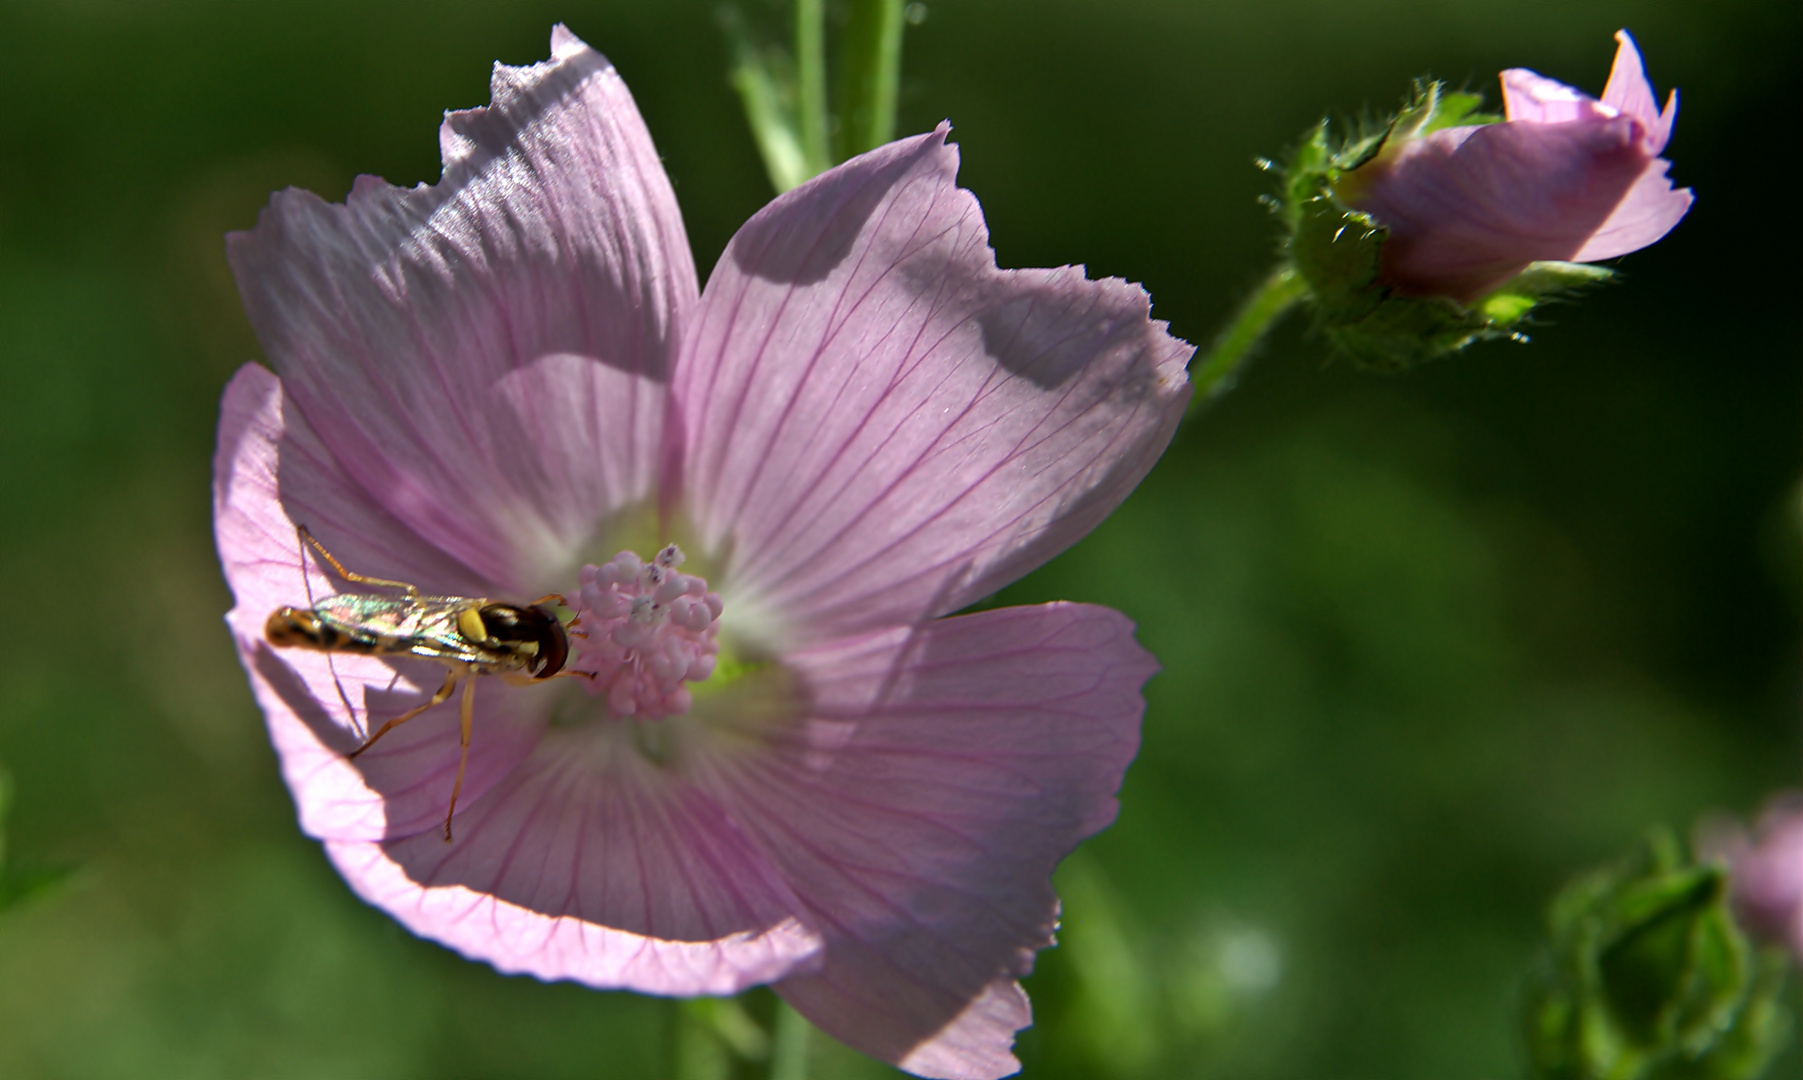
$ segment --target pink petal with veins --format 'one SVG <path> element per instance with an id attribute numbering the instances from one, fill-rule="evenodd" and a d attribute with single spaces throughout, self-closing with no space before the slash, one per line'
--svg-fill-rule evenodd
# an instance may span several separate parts
<path id="1" fill-rule="evenodd" d="M 383 844 L 334 842 L 327 849 L 344 876 L 364 898 L 395 915 L 407 928 L 509 972 L 665 995 L 730 994 L 818 965 L 822 939 L 801 917 L 806 907 L 732 814 L 691 780 L 650 763 L 631 746 L 632 725 L 549 733 L 531 758 L 459 816 L 454 845 L 429 832 Z"/>
<path id="2" fill-rule="evenodd" d="M 229 253 L 251 323 L 301 413 L 340 459 L 348 476 L 426 541 L 441 548 L 508 592 L 530 591 L 552 570 L 567 570 L 573 551 L 608 513 L 648 497 L 655 483 L 667 378 L 680 323 L 696 297 L 695 274 L 675 198 L 631 96 L 607 60 L 558 27 L 551 61 L 520 69 L 496 65 L 490 107 L 448 114 L 440 133 L 445 173 L 437 185 L 403 189 L 361 176 L 343 206 L 294 189 L 276 194 L 255 230 L 230 236 Z"/>
<path id="3" fill-rule="evenodd" d="M 1667 174 L 1670 163 L 1662 159 L 1654 159 L 1636 179 L 1608 217 L 1569 259 L 1578 262 L 1593 262 L 1622 256 L 1652 244 L 1668 233 L 1687 213 L 1694 200 L 1690 189 L 1675 189 Z"/>
<path id="4" fill-rule="evenodd" d="M 1138 747 L 1142 686 L 1158 665 L 1133 639 L 1131 622 L 1112 610 L 1087 605 L 1057 604 L 960 616 L 811 649 L 788 658 L 813 691 L 811 720 L 754 766 L 720 773 L 721 801 L 732 806 L 795 888 L 827 942 L 819 974 L 790 977 L 776 988 L 811 1021 L 854 1047 L 928 1077 L 996 1077 L 1019 1068 L 1007 1047 L 1031 1016 L 1016 980 L 1031 971 L 1035 951 L 1049 944 L 1059 915 L 1050 872 L 1077 843 L 1113 821 L 1121 776 Z"/>
<path id="5" fill-rule="evenodd" d="M 707 548 L 731 554 L 714 583 L 802 640 L 818 640 L 954 611 L 1026 573 L 1088 532 L 1133 489 L 1168 443 L 1191 392 L 1183 368 L 1193 350 L 1150 319 L 1147 294 L 1120 279 L 1089 281 L 1080 269 L 998 270 L 977 201 L 954 182 L 959 158 L 943 127 L 928 135 L 898 141 L 831 170 L 773 202 L 741 228 L 710 277 L 675 383 L 684 463 L 683 492 Z"/>
<path id="6" fill-rule="evenodd" d="M 1506 120 L 1536 123 L 1560 123 L 1578 120 L 1604 120 L 1616 114 L 1575 88 L 1525 69 L 1506 69 L 1500 76 Z"/>

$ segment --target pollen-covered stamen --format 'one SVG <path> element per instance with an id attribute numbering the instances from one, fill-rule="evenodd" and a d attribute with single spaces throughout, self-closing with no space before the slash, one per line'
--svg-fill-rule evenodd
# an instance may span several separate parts
<path id="1" fill-rule="evenodd" d="M 679 572 L 685 556 L 671 543 L 647 563 L 630 551 L 622 551 L 605 565 L 584 565 L 571 644 L 579 660 L 572 666 L 595 675 L 589 683 L 591 693 L 606 695 L 610 711 L 616 716 L 652 720 L 687 712 L 692 702 L 685 682 L 706 680 L 713 672 L 718 651 L 716 636 L 722 605 L 719 595 L 708 592 L 704 579 Z"/>

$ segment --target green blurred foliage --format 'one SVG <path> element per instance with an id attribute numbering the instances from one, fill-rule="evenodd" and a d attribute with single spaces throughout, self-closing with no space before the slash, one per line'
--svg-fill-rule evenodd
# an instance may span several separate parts
<path id="1" fill-rule="evenodd" d="M 1279 332 L 1231 394 L 1194 419 L 1142 490 L 1090 540 L 1005 593 L 1005 602 L 1084 599 L 1122 607 L 1163 662 L 1118 824 L 1064 868 L 1065 938 L 1029 982 L 1040 1021 L 1020 1042 L 1029 1077 L 1437 1077 L 1524 1074 L 1513 1032 L 1546 901 L 1574 871 L 1610 858 L 1652 821 L 1683 823 L 1714 806 L 1744 812 L 1798 773 L 1798 220 L 1770 203 L 1770 177 L 1794 173 L 1800 9 L 1788 0 L 1674 4 L 1116 0 L 935 0 L 906 41 L 900 131 L 951 119 L 1004 266 L 1074 263 L 1147 283 L 1176 334 L 1203 342 L 1271 263 L 1278 227 L 1254 201 L 1272 182 L 1250 160 L 1279 154 L 1324 113 L 1388 112 L 1424 72 L 1492 95 L 1496 70 L 1521 64 L 1599 92 L 1619 24 L 1634 29 L 1658 87 L 1683 87 L 1673 172 L 1700 200 L 1670 239 L 1625 261 L 1624 284 L 1536 317 L 1531 347 L 1494 342 L 1396 380 L 1357 376 L 1298 325 Z M 69 884 L 0 918 L 0 1076 L 660 1076 L 681 1056 L 683 1015 L 669 1003 L 501 976 L 409 935 L 355 900 L 301 835 L 219 617 L 229 604 L 209 543 L 209 465 L 218 394 L 233 368 L 258 354 L 224 264 L 220 234 L 250 225 L 270 189 L 294 183 L 339 198 L 360 170 L 404 184 L 435 179 L 440 112 L 486 101 L 489 62 L 542 59 L 550 23 L 562 20 L 617 61 L 667 159 L 704 270 L 769 189 L 726 73 L 729 55 L 708 2 L 418 3 L 7 0 L 0 21 L 0 593 L 0 754 L 16 780 L 8 860 L 84 868 Z M 814 1077 L 890 1075 L 824 1039 L 813 1040 Z M 1770 1075 L 1803 1070 L 1794 1049 Z"/>

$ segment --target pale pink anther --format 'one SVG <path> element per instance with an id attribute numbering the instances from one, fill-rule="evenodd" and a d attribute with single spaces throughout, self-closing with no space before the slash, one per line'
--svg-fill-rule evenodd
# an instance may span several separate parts
<path id="1" fill-rule="evenodd" d="M 718 651 L 717 630 L 723 603 L 702 578 L 678 571 L 685 558 L 679 547 L 671 543 L 647 563 L 632 551 L 622 551 L 605 565 L 584 565 L 579 572 L 581 588 L 571 635 L 577 670 L 589 676 L 589 692 L 606 696 L 609 711 L 617 717 L 651 721 L 688 712 L 693 700 L 685 682 L 706 680 L 714 671 Z"/>

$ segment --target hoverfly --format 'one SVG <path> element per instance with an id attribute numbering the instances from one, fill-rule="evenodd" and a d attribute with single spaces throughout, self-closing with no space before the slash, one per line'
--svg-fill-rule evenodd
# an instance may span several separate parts
<path id="1" fill-rule="evenodd" d="M 461 753 L 445 823 L 445 841 L 451 841 L 451 820 L 466 768 L 470 741 L 475 676 L 498 673 L 510 682 L 527 683 L 582 673 L 562 671 L 569 652 L 568 633 L 551 608 L 569 606 L 563 595 L 551 594 L 522 606 L 477 597 L 426 595 L 412 584 L 349 572 L 302 524 L 296 531 L 345 581 L 401 591 L 402 596 L 379 593 L 342 593 L 306 609 L 282 606 L 268 617 L 265 633 L 271 645 L 374 656 L 414 656 L 438 660 L 449 669 L 441 687 L 425 702 L 384 723 L 347 757 L 353 760 L 395 727 L 448 700 L 461 681 Z"/>

